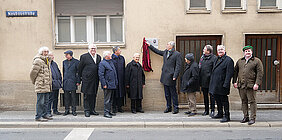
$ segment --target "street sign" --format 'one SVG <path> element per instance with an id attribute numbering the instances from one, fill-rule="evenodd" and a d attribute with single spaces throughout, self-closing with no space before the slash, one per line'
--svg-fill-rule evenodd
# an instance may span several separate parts
<path id="1" fill-rule="evenodd" d="M 37 17 L 37 11 L 6 11 L 6 17 Z"/>

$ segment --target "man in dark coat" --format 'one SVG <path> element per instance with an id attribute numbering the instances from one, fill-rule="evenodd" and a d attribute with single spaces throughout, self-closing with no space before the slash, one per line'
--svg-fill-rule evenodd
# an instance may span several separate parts
<path id="1" fill-rule="evenodd" d="M 167 102 L 166 108 L 164 112 L 165 113 L 172 112 L 171 97 L 173 101 L 173 105 L 174 111 L 173 109 L 173 114 L 177 114 L 179 112 L 178 103 L 178 95 L 176 91 L 176 81 L 179 75 L 181 68 L 182 63 L 181 54 L 177 51 L 175 49 L 175 42 L 171 41 L 167 43 L 167 45 L 165 50 L 163 51 L 159 50 L 151 45 L 149 44 L 148 43 L 149 49 L 150 49 L 157 54 L 161 56 L 163 56 L 163 63 L 161 76 L 160 81 L 164 86 L 165 93 L 165 97 Z"/>
<path id="2" fill-rule="evenodd" d="M 52 53 L 50 52 L 49 51 L 49 55 L 51 59 L 50 64 L 51 71 L 52 75 L 52 91 L 49 97 L 48 108 L 47 114 L 48 113 L 51 117 L 51 107 L 53 111 L 53 114 L 60 115 L 62 114 L 58 111 L 58 101 L 59 89 L 62 88 L 62 78 L 60 69 L 59 69 L 57 64 L 54 60 L 54 57 Z"/>
<path id="3" fill-rule="evenodd" d="M 244 116 L 243 121 L 242 119 L 241 123 L 246 123 L 247 121 L 249 126 L 255 123 L 257 107 L 256 98 L 256 92 L 258 89 L 259 85 L 261 85 L 263 76 L 263 65 L 260 59 L 256 57 L 253 56 L 253 50 L 252 46 L 247 46 L 243 47 L 244 57 L 239 59 L 236 64 L 234 73 L 233 82 L 235 88 L 238 88 L 240 97 L 242 102 L 242 109 Z M 250 120 L 248 111 L 249 107 L 248 108 L 248 103 L 250 103 L 250 109 L 251 111 Z"/>
<path id="4" fill-rule="evenodd" d="M 200 84 L 202 92 L 203 92 L 204 98 L 205 111 L 202 115 L 204 116 L 209 114 L 209 95 L 210 97 L 210 106 L 211 110 L 210 117 L 213 117 L 214 115 L 215 104 L 215 100 L 212 94 L 209 94 L 209 89 L 210 77 L 212 72 L 214 61 L 216 60 L 216 56 L 212 54 L 213 50 L 213 47 L 210 45 L 206 45 L 203 50 L 203 54 L 201 58 L 200 57 L 199 66 Z"/>
<path id="5" fill-rule="evenodd" d="M 145 85 L 145 76 L 144 72 L 140 63 L 139 64 L 140 55 L 139 53 L 135 53 L 131 62 L 127 64 L 126 69 L 125 71 L 126 75 L 125 79 L 126 87 L 129 88 L 129 97 L 131 100 L 131 109 L 132 113 L 136 114 L 136 112 L 144 113 L 144 111 L 142 109 L 143 89 L 143 88 Z"/>
<path id="6" fill-rule="evenodd" d="M 234 69 L 234 64 L 233 59 L 226 55 L 225 48 L 225 46 L 221 45 L 217 45 L 217 51 L 218 55 L 217 59 L 214 63 L 214 64 L 211 77 L 209 89 L 209 93 L 213 94 L 215 98 L 217 104 L 218 114 L 212 118 L 224 118 L 219 122 L 226 122 L 230 121 L 229 103 L 228 96 L 230 92 L 230 86 L 231 78 L 233 77 Z M 224 117 L 223 114 L 223 106 L 224 108 Z"/>
<path id="7" fill-rule="evenodd" d="M 181 92 L 187 93 L 188 104 L 189 106 L 189 111 L 187 112 L 184 113 L 189 115 L 187 116 L 192 116 L 196 115 L 197 111 L 196 108 L 196 92 L 199 91 L 199 71 L 198 64 L 194 61 L 194 57 L 193 53 L 189 53 L 185 55 L 186 68 L 185 69 L 183 75 L 181 79 Z"/>
<path id="8" fill-rule="evenodd" d="M 125 85 L 124 81 L 125 75 L 125 60 L 123 56 L 121 55 L 121 51 L 119 46 L 114 46 L 113 49 L 112 60 L 114 65 L 116 69 L 118 80 L 118 84 L 119 84 L 117 88 L 114 92 L 115 92 L 114 95 L 112 107 L 113 107 L 113 113 L 117 113 L 117 111 L 123 113 L 123 111 L 122 106 L 124 105 L 125 89 Z"/>
<path id="9" fill-rule="evenodd" d="M 72 112 L 73 116 L 75 116 L 77 115 L 76 111 L 77 101 L 77 96 L 76 94 L 77 86 L 80 85 L 80 79 L 78 75 L 78 68 L 79 60 L 73 58 L 73 52 L 69 50 L 69 51 L 64 52 L 66 58 L 67 59 L 63 61 L 63 83 L 64 97 L 65 111 L 64 115 L 66 115 L 70 114 L 69 109 L 70 106 L 72 106 Z"/>
<path id="10" fill-rule="evenodd" d="M 112 118 L 112 116 L 116 116 L 114 115 L 116 114 L 111 112 L 112 104 L 113 100 L 114 92 L 117 88 L 118 84 L 117 74 L 115 68 L 115 67 L 111 59 L 111 52 L 109 51 L 104 51 L 103 56 L 104 59 L 103 59 L 99 65 L 99 72 L 98 70 L 99 77 L 101 84 L 101 86 L 104 92 L 104 117 L 108 118 Z"/>
<path id="11" fill-rule="evenodd" d="M 99 64 L 101 60 L 101 56 L 100 55 L 96 53 L 97 48 L 94 44 L 90 44 L 88 47 L 88 53 L 86 53 L 80 56 L 80 62 L 78 66 L 78 72 L 79 76 L 82 80 L 82 83 L 81 92 L 84 93 L 84 107 L 85 117 L 90 117 L 90 115 L 99 115 L 95 110 L 96 100 L 99 83 L 98 70 Z"/>

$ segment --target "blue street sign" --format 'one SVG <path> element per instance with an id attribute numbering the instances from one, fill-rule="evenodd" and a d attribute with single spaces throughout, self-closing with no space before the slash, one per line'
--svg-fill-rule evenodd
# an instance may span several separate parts
<path id="1" fill-rule="evenodd" d="M 6 17 L 37 17 L 37 11 L 6 11 Z"/>

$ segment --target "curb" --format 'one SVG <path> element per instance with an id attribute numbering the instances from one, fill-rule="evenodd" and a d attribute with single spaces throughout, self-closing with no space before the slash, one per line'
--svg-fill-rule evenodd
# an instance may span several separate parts
<path id="1" fill-rule="evenodd" d="M 243 124 L 239 122 L 230 122 L 226 123 L 212 122 L 0 122 L 0 128 L 196 128 L 217 127 L 282 127 L 282 121 L 278 121 L 280 122 L 257 122 L 253 125 L 250 126 L 246 123 Z"/>

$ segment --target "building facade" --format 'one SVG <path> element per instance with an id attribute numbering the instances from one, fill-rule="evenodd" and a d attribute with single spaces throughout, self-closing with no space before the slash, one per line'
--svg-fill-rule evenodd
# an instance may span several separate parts
<path id="1" fill-rule="evenodd" d="M 131 61 L 135 52 L 143 53 L 141 49 L 143 38 L 158 38 L 158 49 L 165 49 L 167 42 L 172 40 L 176 42 L 176 49 L 184 55 L 189 52 L 195 53 L 196 61 L 199 61 L 204 45 L 211 44 L 214 48 L 219 44 L 225 45 L 227 53 L 235 62 L 243 56 L 242 47 L 251 44 L 254 48 L 254 55 L 262 59 L 265 71 L 262 85 L 257 95 L 258 103 L 271 103 L 278 104 L 282 102 L 281 90 L 282 80 L 281 66 L 276 62 L 281 62 L 282 30 L 282 0 L 167 0 L 51 0 L 23 0 L 19 1 L 11 0 L 0 0 L 0 78 L 0 110 L 35 110 L 36 96 L 34 88 L 29 79 L 29 74 L 33 58 L 40 46 L 46 46 L 51 49 L 60 68 L 62 68 L 62 62 L 65 58 L 63 52 L 67 50 L 73 50 L 75 58 L 79 59 L 80 55 L 87 52 L 88 43 L 93 43 L 97 45 L 99 54 L 106 50 L 111 50 L 112 46 L 119 45 L 127 63 Z M 159 81 L 162 64 L 162 58 L 151 52 L 153 72 L 146 72 L 146 86 L 144 90 L 144 98 L 143 102 L 144 110 L 161 110 L 165 108 L 165 102 L 163 86 Z M 241 103 L 237 90 L 232 87 L 230 96 L 231 108 L 239 110 Z M 37 16 L 24 17 L 20 16 L 12 17 L 9 11 L 37 11 Z M 103 91 L 99 89 L 97 107 L 103 109 Z M 186 105 L 186 96 L 180 92 L 179 100 L 181 104 Z M 198 103 L 203 104 L 202 94 L 197 94 Z"/>

